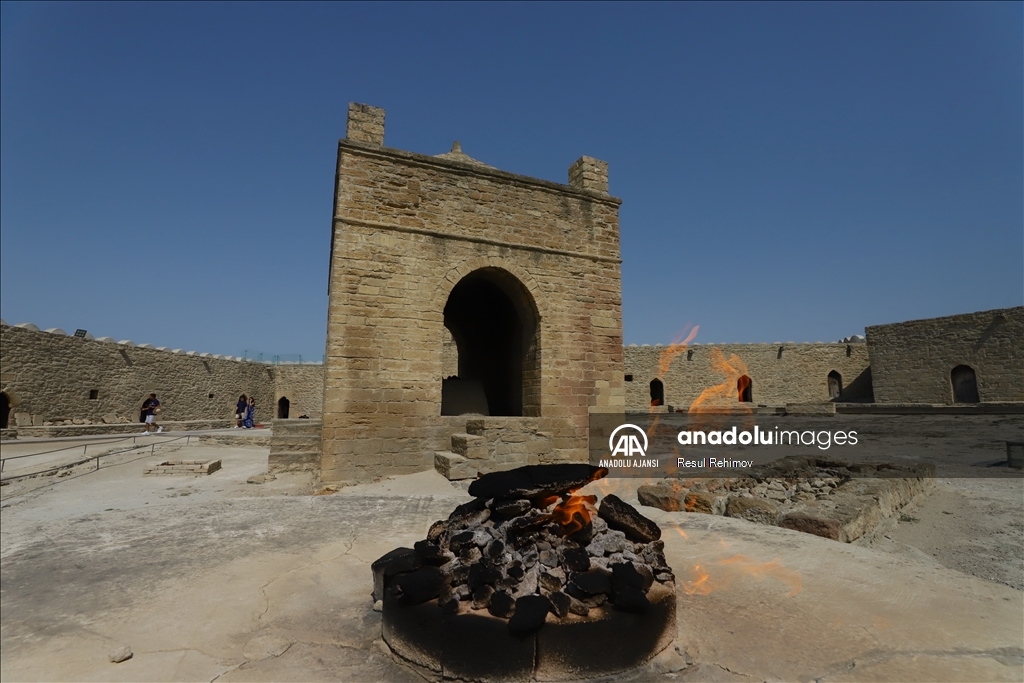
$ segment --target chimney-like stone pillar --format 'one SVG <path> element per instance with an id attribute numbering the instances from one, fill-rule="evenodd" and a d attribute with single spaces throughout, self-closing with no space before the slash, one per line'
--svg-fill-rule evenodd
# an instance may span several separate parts
<path id="1" fill-rule="evenodd" d="M 347 129 L 346 136 L 348 140 L 377 146 L 383 146 L 385 121 L 385 110 L 365 104 L 350 103 L 348 110 Z"/>
<path id="2" fill-rule="evenodd" d="M 568 173 L 570 187 L 604 193 L 608 193 L 608 166 L 607 162 L 583 155 L 575 163 L 570 166 Z"/>

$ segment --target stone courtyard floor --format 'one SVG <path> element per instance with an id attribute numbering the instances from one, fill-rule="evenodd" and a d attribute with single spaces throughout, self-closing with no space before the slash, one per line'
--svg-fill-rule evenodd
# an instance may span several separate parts
<path id="1" fill-rule="evenodd" d="M 308 475 L 284 475 L 262 485 L 246 484 L 247 478 L 267 471 L 266 447 L 166 445 L 151 454 L 110 456 L 97 472 L 81 467 L 69 476 L 23 480 L 0 488 L 0 677 L 5 681 L 421 681 L 421 675 L 393 657 L 380 640 L 380 614 L 372 610 L 370 562 L 386 552 L 424 537 L 427 527 L 469 496 L 432 471 L 317 495 Z M 994 504 L 1012 519 L 1024 517 L 1021 480 L 975 481 L 942 480 L 899 522 L 862 544 L 847 544 L 731 518 L 639 508 L 663 527 L 667 557 L 678 578 L 678 638 L 674 646 L 645 669 L 615 678 L 624 681 L 1024 681 L 1024 594 L 1013 571 L 1018 554 L 976 567 L 965 559 L 976 536 L 996 533 L 982 518 Z M 142 476 L 143 467 L 160 459 L 221 460 L 224 468 L 205 477 Z M 117 665 L 108 661 L 108 653 L 127 644 L 135 656 Z M 617 482 L 615 493 L 635 504 L 636 482 Z"/>

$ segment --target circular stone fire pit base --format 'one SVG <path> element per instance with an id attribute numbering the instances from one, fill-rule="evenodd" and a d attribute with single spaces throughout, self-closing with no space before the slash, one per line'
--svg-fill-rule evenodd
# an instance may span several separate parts
<path id="1" fill-rule="evenodd" d="M 521 638 L 510 633 L 507 620 L 494 617 L 484 610 L 444 615 L 434 599 L 419 605 L 407 605 L 389 589 L 383 597 L 383 639 L 397 655 L 449 678 L 479 681 L 557 681 L 597 677 L 622 672 L 644 664 L 671 644 L 675 637 L 676 624 L 674 584 L 654 584 L 647 595 L 650 605 L 642 614 L 619 611 L 608 605 L 592 609 L 586 618 L 571 614 L 560 619 L 549 613 L 543 628 Z"/>

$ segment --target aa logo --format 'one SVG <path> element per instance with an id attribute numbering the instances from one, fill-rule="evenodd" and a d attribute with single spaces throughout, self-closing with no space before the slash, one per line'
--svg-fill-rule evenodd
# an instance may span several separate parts
<path id="1" fill-rule="evenodd" d="M 638 456 L 644 458 L 648 445 L 648 438 L 645 432 L 637 426 L 632 424 L 624 424 L 616 428 L 612 433 L 609 439 L 609 448 L 613 458 L 617 455 L 628 457 Z M 616 435 L 622 430 L 626 430 L 616 439 Z"/>

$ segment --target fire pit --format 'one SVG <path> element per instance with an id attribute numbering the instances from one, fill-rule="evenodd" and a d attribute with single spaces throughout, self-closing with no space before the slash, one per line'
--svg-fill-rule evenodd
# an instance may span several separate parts
<path id="1" fill-rule="evenodd" d="M 474 500 L 455 509 L 447 520 L 437 521 L 413 548 L 397 548 L 373 563 L 374 600 L 382 600 L 383 638 L 396 654 L 446 677 L 483 681 L 551 681 L 601 676 L 627 670 L 645 663 L 671 643 L 675 633 L 675 579 L 664 558 L 660 527 L 613 494 L 604 497 L 598 508 L 596 497 L 572 493 L 608 472 L 589 465 L 551 465 L 526 467 L 483 475 L 468 488 Z"/>

